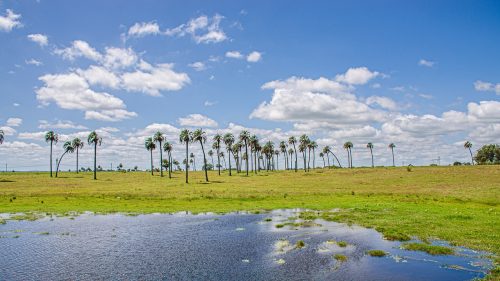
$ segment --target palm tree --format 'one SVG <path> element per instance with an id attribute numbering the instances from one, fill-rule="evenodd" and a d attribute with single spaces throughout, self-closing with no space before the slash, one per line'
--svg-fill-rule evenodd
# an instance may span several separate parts
<path id="1" fill-rule="evenodd" d="M 167 152 L 168 156 L 168 166 L 169 178 L 171 178 L 172 168 L 172 158 L 171 153 L 173 149 L 173 148 L 172 144 L 167 141 L 166 141 L 163 146 L 164 151 Z"/>
<path id="2" fill-rule="evenodd" d="M 289 169 L 293 169 L 293 168 L 291 164 L 293 162 L 293 158 L 294 150 L 293 148 L 289 148 L 288 151 L 289 156 L 290 154 L 290 165 Z"/>
<path id="3" fill-rule="evenodd" d="M 228 154 L 229 168 L 229 176 L 231 176 L 231 161 L 230 157 L 232 149 L 233 144 L 235 140 L 234 136 L 230 133 L 226 133 L 223 138 L 224 143 L 225 143 Z"/>
<path id="4" fill-rule="evenodd" d="M 97 152 L 97 148 L 98 144 L 100 146 L 102 142 L 102 138 L 94 131 L 90 133 L 87 140 L 89 145 L 94 145 L 94 180 L 96 180 L 96 173 L 97 169 L 96 160 Z"/>
<path id="5" fill-rule="evenodd" d="M 236 142 L 232 147 L 231 151 L 233 155 L 234 161 L 235 159 L 237 173 L 241 172 L 240 171 L 241 163 L 240 159 L 241 160 L 239 153 L 241 149 L 241 144 L 240 142 Z"/>
<path id="6" fill-rule="evenodd" d="M 207 152 L 208 156 L 212 157 L 211 158 L 212 166 L 212 170 L 215 166 L 214 165 L 213 157 L 214 153 L 212 150 L 210 150 Z"/>
<path id="7" fill-rule="evenodd" d="M 471 157 L 471 164 L 474 165 L 473 155 L 471 150 L 472 144 L 470 141 L 466 141 L 464 144 L 464 148 L 468 149 Z"/>
<path id="8" fill-rule="evenodd" d="M 219 154 L 219 158 L 220 156 L 223 160 L 225 169 L 227 169 L 227 167 L 224 153 L 222 150 Z"/>
<path id="9" fill-rule="evenodd" d="M 72 145 L 73 147 L 76 151 L 76 172 L 79 173 L 79 150 L 83 148 L 84 144 L 81 140 L 80 138 L 74 138 L 72 142 Z"/>
<path id="10" fill-rule="evenodd" d="M 374 167 L 374 162 L 373 153 L 373 149 L 374 145 L 370 142 L 367 144 L 367 148 L 369 148 L 371 154 L 371 158 L 372 168 Z"/>
<path id="11" fill-rule="evenodd" d="M 324 155 L 325 153 L 327 157 L 328 168 L 329 167 L 330 169 L 329 154 L 331 151 L 330 147 L 329 146 L 325 146 L 322 151 Z"/>
<path id="12" fill-rule="evenodd" d="M 304 165 L 304 169 L 307 173 L 307 168 L 306 164 L 307 154 L 308 144 L 309 146 L 310 141 L 309 137 L 306 135 L 304 134 L 300 136 L 299 141 L 299 151 L 303 153 Z"/>
<path id="13" fill-rule="evenodd" d="M 394 143 L 390 143 L 388 147 L 391 149 L 392 154 L 393 166 L 395 166 L 394 153 L 394 148 L 396 147 Z"/>
<path id="14" fill-rule="evenodd" d="M 186 177 L 185 182 L 188 183 L 188 160 L 189 150 L 188 152 L 189 143 L 191 140 L 191 134 L 189 130 L 187 129 L 185 129 L 181 131 L 179 140 L 180 140 L 181 145 L 183 143 L 185 143 L 186 147 L 186 157 L 185 162 L 186 168 L 185 175 Z"/>
<path id="15" fill-rule="evenodd" d="M 207 139 L 206 134 L 202 129 L 198 129 L 194 131 L 192 137 L 192 141 L 198 141 L 200 144 L 202 149 L 204 164 L 205 178 L 207 183 L 209 181 L 208 179 L 207 164 L 206 157 L 203 144 L 205 143 Z"/>
<path id="16" fill-rule="evenodd" d="M 318 144 L 314 141 L 311 141 L 310 146 L 312 148 L 313 154 L 313 169 L 315 169 L 315 149 L 318 148 Z"/>
<path id="17" fill-rule="evenodd" d="M 324 157 L 324 154 L 325 153 L 321 152 L 320 151 L 319 156 L 322 157 L 324 164 L 324 169 L 326 165 Z"/>
<path id="18" fill-rule="evenodd" d="M 280 150 L 283 154 L 285 161 L 284 159 L 285 167 L 285 171 L 288 167 L 287 162 L 288 162 L 287 151 L 287 146 L 285 141 L 281 141 L 279 146 L 280 148 Z"/>
<path id="19" fill-rule="evenodd" d="M 215 148 L 217 152 L 218 162 L 218 173 L 220 177 L 220 167 L 221 169 L 220 160 L 220 149 L 221 143 L 223 139 L 222 135 L 218 133 L 213 137 L 213 140 L 214 142 L 212 147 L 214 150 Z"/>
<path id="20" fill-rule="evenodd" d="M 190 156 L 188 156 L 192 159 L 190 159 L 190 163 L 194 164 L 193 165 L 193 171 L 196 171 L 196 168 L 195 157 L 194 153 L 190 153 Z"/>
<path id="21" fill-rule="evenodd" d="M 163 135 L 160 131 L 158 131 L 154 134 L 153 139 L 153 141 L 159 143 L 160 157 L 160 176 L 163 177 L 163 166 L 162 149 L 162 142 L 165 141 L 165 137 Z"/>
<path id="22" fill-rule="evenodd" d="M 240 133 L 239 138 L 240 141 L 244 142 L 245 148 L 245 152 L 247 156 L 248 154 L 248 142 L 250 137 L 250 133 L 247 131 L 245 130 Z M 249 172 L 248 161 L 248 156 L 246 159 L 246 174 L 248 177 Z"/>
<path id="23" fill-rule="evenodd" d="M 292 137 L 289 137 L 288 142 L 290 145 L 293 145 L 293 148 L 295 156 L 295 171 L 296 173 L 298 169 L 297 166 L 298 162 L 297 160 L 297 156 L 296 145 L 295 147 L 296 142 L 297 142 L 295 137 L 294 136 L 290 136 Z"/>
<path id="24" fill-rule="evenodd" d="M 2 130 L 0 130 L 0 144 L 2 144 L 4 140 L 4 131 Z"/>
<path id="25" fill-rule="evenodd" d="M 344 143 L 344 149 L 346 149 L 348 153 L 348 162 L 349 168 L 352 168 L 352 150 L 351 150 L 353 146 L 352 142 L 348 141 L 349 142 Z"/>
<path id="26" fill-rule="evenodd" d="M 58 175 L 59 166 L 61 162 L 61 161 L 65 154 L 69 153 L 73 153 L 75 149 L 73 146 L 71 141 L 66 141 L 63 146 L 64 152 L 57 162 L 56 170 L 56 174 L 55 176 L 57 179 Z"/>
<path id="27" fill-rule="evenodd" d="M 147 137 L 145 141 L 145 148 L 149 151 L 150 151 L 151 169 L 151 174 L 152 176 L 154 171 L 153 166 L 153 151 L 156 147 L 156 146 L 155 142 L 154 142 L 152 137 Z"/>
<path id="28" fill-rule="evenodd" d="M 250 138 L 249 142 L 251 150 L 251 156 L 253 155 L 252 168 L 255 174 L 256 172 L 257 174 L 257 161 L 258 163 L 257 154 L 259 145 L 259 141 L 257 136 L 256 135 L 252 135 Z"/>
<path id="29" fill-rule="evenodd" d="M 53 169 L 52 162 L 52 156 L 53 144 L 56 144 L 58 141 L 58 135 L 52 131 L 50 131 L 45 134 L 45 140 L 46 142 L 50 142 L 50 177 L 52 177 L 52 167 Z"/>

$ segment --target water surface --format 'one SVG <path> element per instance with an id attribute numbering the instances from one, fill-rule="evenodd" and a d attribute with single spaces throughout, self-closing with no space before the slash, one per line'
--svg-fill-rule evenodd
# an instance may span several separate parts
<path id="1" fill-rule="evenodd" d="M 484 254 L 463 248 L 455 247 L 456 255 L 432 256 L 425 253 L 402 250 L 399 242 L 386 241 L 376 230 L 319 220 L 314 221 L 319 225 L 275 228 L 277 224 L 289 222 L 289 217 L 297 216 L 297 210 L 282 210 L 264 214 L 229 214 L 223 215 L 157 214 L 133 216 L 119 215 L 83 215 L 73 218 L 64 217 L 34 221 L 12 221 L 0 226 L 0 280 L 322 280 L 467 280 L 484 276 L 492 262 L 484 258 Z M 385 250 L 389 255 L 383 257 L 371 257 L 365 253 L 373 249 Z M 333 257 L 337 254 L 345 255 L 348 261 L 340 262 Z M 294 246 L 300 240 L 306 244 L 302 249 Z M 347 241 L 347 247 L 339 247 L 338 241 Z"/>

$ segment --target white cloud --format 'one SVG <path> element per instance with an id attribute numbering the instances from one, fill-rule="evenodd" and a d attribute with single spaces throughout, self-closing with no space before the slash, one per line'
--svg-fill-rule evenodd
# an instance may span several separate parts
<path id="1" fill-rule="evenodd" d="M 160 33 L 160 29 L 157 23 L 153 22 L 147 22 L 149 23 L 142 22 L 140 23 L 136 23 L 132 26 L 130 27 L 128 31 L 128 35 L 131 36 L 140 37 L 148 35 L 155 35 Z"/>
<path id="2" fill-rule="evenodd" d="M 468 108 L 469 116 L 474 120 L 485 122 L 500 122 L 500 101 L 481 101 L 478 103 L 470 102 L 467 107 Z"/>
<path id="3" fill-rule="evenodd" d="M 154 96 L 160 96 L 160 91 L 174 91 L 179 90 L 185 86 L 185 85 L 190 83 L 190 77 L 185 73 L 178 73 L 172 70 L 173 66 L 172 64 L 159 64 L 154 67 L 150 65 L 142 70 L 137 70 L 133 72 L 124 73 L 122 76 L 123 84 L 123 88 L 129 91 L 139 91 Z"/>
<path id="4" fill-rule="evenodd" d="M 243 55 L 238 51 L 229 51 L 227 52 L 226 52 L 225 56 L 229 58 L 232 58 L 239 59 L 243 58 Z"/>
<path id="5" fill-rule="evenodd" d="M 261 60 L 262 56 L 262 54 L 260 52 L 254 51 L 250 53 L 247 57 L 247 61 L 250 62 L 257 62 Z"/>
<path id="6" fill-rule="evenodd" d="M 205 116 L 200 114 L 191 114 L 187 116 L 179 118 L 178 121 L 181 126 L 198 127 L 217 127 L 218 125 L 216 121 Z"/>
<path id="7" fill-rule="evenodd" d="M 15 135 L 17 131 L 13 128 L 8 126 L 0 126 L 0 130 L 2 130 L 6 136 L 10 136 Z"/>
<path id="8" fill-rule="evenodd" d="M 197 71 L 201 71 L 206 70 L 206 66 L 203 62 L 197 61 L 199 62 L 195 62 L 188 65 L 188 66 L 193 68 L 193 69 Z"/>
<path id="9" fill-rule="evenodd" d="M 105 51 L 105 55 L 103 58 L 102 64 L 108 68 L 122 68 L 131 66 L 137 62 L 138 58 L 134 51 L 130 48 L 126 49 L 113 47 L 108 47 Z"/>
<path id="10" fill-rule="evenodd" d="M 20 21 L 21 15 L 19 14 L 15 14 L 12 10 L 8 9 L 6 11 L 6 15 L 4 16 L 0 16 L 0 31 L 6 32 L 10 32 L 13 29 L 18 27 L 22 27 L 22 23 Z"/>
<path id="11" fill-rule="evenodd" d="M 428 67 L 433 67 L 435 63 L 435 62 L 423 59 L 420 59 L 418 63 L 418 65 Z"/>
<path id="12" fill-rule="evenodd" d="M 171 36 L 180 36 L 191 35 L 192 39 L 197 43 L 216 43 L 224 41 L 228 38 L 220 26 L 220 23 L 223 18 L 223 16 L 217 14 L 211 18 L 204 15 L 198 17 L 190 20 L 188 23 L 180 25 L 174 28 L 166 30 L 164 35 Z"/>
<path id="13" fill-rule="evenodd" d="M 59 120 L 55 123 L 51 123 L 45 120 L 39 120 L 39 123 L 38 128 L 41 129 L 76 129 L 83 130 L 88 129 L 88 128 L 82 125 L 75 124 L 74 122 L 66 120 Z"/>
<path id="14" fill-rule="evenodd" d="M 17 127 L 21 125 L 23 121 L 23 119 L 19 118 L 8 118 L 6 122 L 6 125 L 10 127 Z"/>
<path id="15" fill-rule="evenodd" d="M 204 106 L 208 106 L 206 107 L 212 106 L 218 103 L 216 102 L 218 101 L 205 101 L 204 104 Z"/>
<path id="16" fill-rule="evenodd" d="M 385 109 L 391 110 L 395 110 L 397 109 L 397 105 L 392 99 L 385 97 L 375 96 L 371 96 L 366 99 L 366 103 L 369 105 L 376 104 Z"/>
<path id="17" fill-rule="evenodd" d="M 63 49 L 56 49 L 53 53 L 60 55 L 65 59 L 72 60 L 79 57 L 84 57 L 95 61 L 99 61 L 102 59 L 102 55 L 92 47 L 86 42 L 81 40 L 73 41 L 71 46 Z"/>
<path id="18" fill-rule="evenodd" d="M 26 37 L 30 40 L 38 44 L 42 47 L 47 46 L 48 44 L 48 38 L 46 35 L 40 34 L 30 34 Z"/>
<path id="19" fill-rule="evenodd" d="M 85 111 L 85 119 L 93 119 L 105 121 L 117 121 L 137 116 L 135 112 L 126 111 L 126 107 L 122 100 L 107 93 L 96 92 L 90 89 L 88 84 L 84 78 L 74 73 L 60 74 L 55 75 L 47 74 L 38 78 L 44 82 L 44 86 L 36 90 L 37 99 L 42 105 L 47 106 L 52 102 L 56 103 L 59 107 L 64 109 Z"/>
<path id="20" fill-rule="evenodd" d="M 25 63 L 29 65 L 31 65 L 40 66 L 44 64 L 42 62 L 32 58 L 33 59 L 27 60 L 25 60 Z"/>
<path id="21" fill-rule="evenodd" d="M 336 81 L 341 82 L 348 84 L 355 85 L 361 85 L 365 84 L 371 80 L 372 79 L 380 75 L 380 73 L 375 71 L 374 72 L 370 71 L 367 67 L 359 67 L 357 68 L 349 68 L 345 74 L 340 74 L 336 76 Z"/>
<path id="22" fill-rule="evenodd" d="M 103 67 L 91 65 L 87 70 L 78 69 L 76 72 L 87 80 L 89 84 L 94 85 L 98 85 L 105 86 L 111 88 L 117 88 L 120 84 L 120 78 L 112 72 Z"/>
<path id="23" fill-rule="evenodd" d="M 500 83 L 495 84 L 488 82 L 484 82 L 479 80 L 475 82 L 474 83 L 474 87 L 476 91 L 487 91 L 496 92 L 496 94 L 500 95 Z"/>
<path id="24" fill-rule="evenodd" d="M 13 106 L 18 107 L 21 105 L 18 103 L 13 103 Z"/>

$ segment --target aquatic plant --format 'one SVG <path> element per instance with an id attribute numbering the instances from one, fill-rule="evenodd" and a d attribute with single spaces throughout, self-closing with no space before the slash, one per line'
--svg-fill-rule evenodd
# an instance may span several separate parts
<path id="1" fill-rule="evenodd" d="M 347 261 L 348 258 L 346 258 L 348 257 L 342 254 L 335 254 L 334 257 L 334 259 L 340 262 L 344 262 Z"/>
<path id="2" fill-rule="evenodd" d="M 382 257 L 384 256 L 388 254 L 384 251 L 380 250 L 370 250 L 367 252 L 370 256 L 375 257 Z"/>
<path id="3" fill-rule="evenodd" d="M 401 248 L 406 250 L 415 251 L 422 251 L 432 255 L 450 255 L 454 254 L 454 250 L 451 248 L 443 246 L 431 245 L 423 243 L 404 243 L 406 244 L 402 244 Z"/>
<path id="4" fill-rule="evenodd" d="M 347 247 L 348 243 L 344 241 L 338 241 L 337 244 L 339 247 Z"/>
<path id="5" fill-rule="evenodd" d="M 299 240 L 296 242 L 296 246 L 294 246 L 298 249 L 302 249 L 301 248 L 305 247 L 305 242 L 303 240 Z"/>

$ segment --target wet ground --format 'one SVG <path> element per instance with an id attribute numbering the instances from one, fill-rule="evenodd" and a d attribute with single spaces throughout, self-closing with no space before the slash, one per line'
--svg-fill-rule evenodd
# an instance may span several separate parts
<path id="1" fill-rule="evenodd" d="M 88 214 L 75 217 L 47 218 L 35 221 L 9 221 L 0 227 L 0 280 L 467 280 L 484 276 L 491 264 L 482 253 L 458 247 L 452 247 L 455 251 L 454 255 L 433 256 L 423 252 L 402 250 L 399 242 L 387 241 L 376 230 L 319 220 L 302 225 L 300 220 L 289 220 L 299 214 L 293 210 L 282 210 L 264 214 L 231 214 L 221 215 L 159 214 L 132 216 L 120 215 L 96 215 Z M 388 254 L 383 257 L 371 257 L 367 250 L 384 250 Z M 275 226 L 288 222 L 299 223 L 295 225 Z M 432 243 L 448 246 L 445 242 Z"/>

